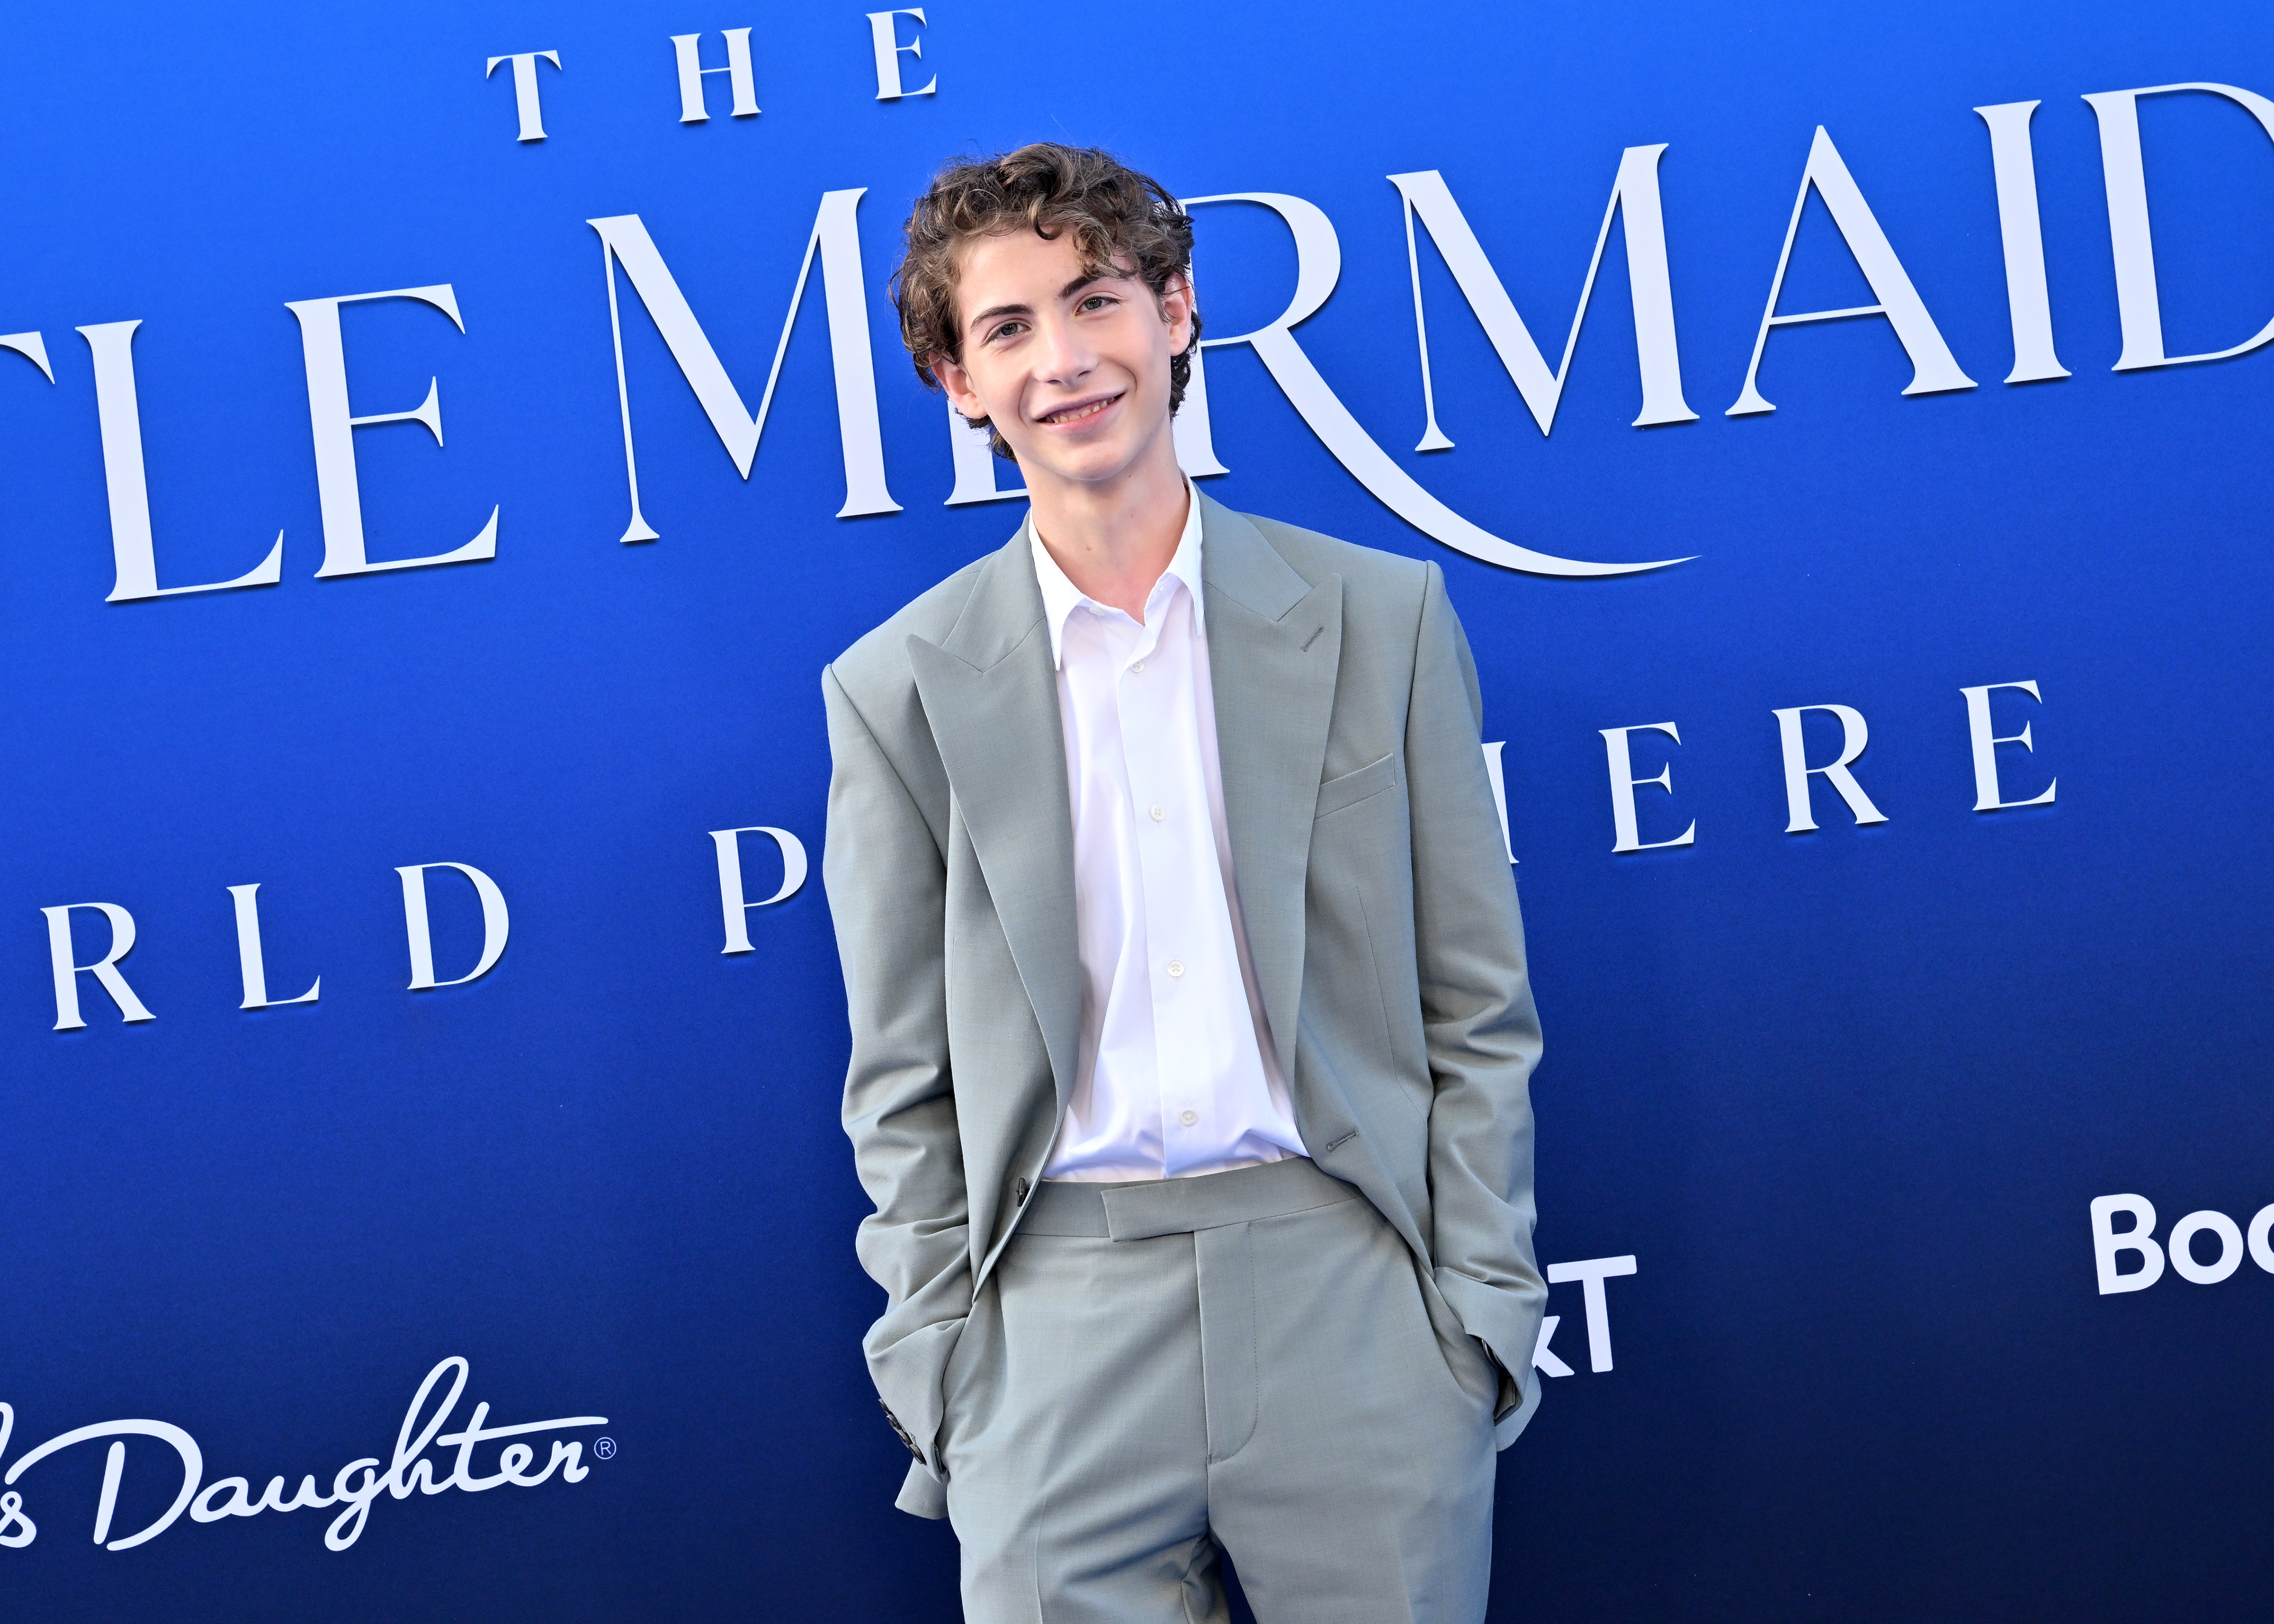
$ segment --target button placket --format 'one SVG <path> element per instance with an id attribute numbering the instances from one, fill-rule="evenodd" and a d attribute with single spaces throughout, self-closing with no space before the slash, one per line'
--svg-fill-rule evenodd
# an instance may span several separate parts
<path id="1" fill-rule="evenodd" d="M 1114 692 L 1147 930 L 1157 1065 L 1156 1081 L 1165 1176 L 1185 1171 L 1207 1141 L 1196 1130 L 1214 1115 L 1209 1096 L 1221 1066 L 1204 997 L 1186 971 L 1207 963 L 1190 955 L 1212 945 L 1192 864 L 1215 852 L 1212 833 L 1193 828 L 1195 807 L 1205 804 L 1205 779 L 1177 720 L 1193 701 L 1176 640 L 1194 635 L 1165 589 L 1153 599 Z"/>

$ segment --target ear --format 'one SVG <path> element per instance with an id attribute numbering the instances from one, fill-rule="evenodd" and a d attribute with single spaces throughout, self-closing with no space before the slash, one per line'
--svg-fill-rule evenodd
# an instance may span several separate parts
<path id="1" fill-rule="evenodd" d="M 973 388 L 968 372 L 961 365 L 943 352 L 936 352 L 926 364 L 957 411 L 970 420 L 990 416 L 988 410 Z"/>
<path id="2" fill-rule="evenodd" d="M 1193 318 L 1196 311 L 1196 302 L 1190 282 L 1182 275 L 1172 276 L 1158 297 L 1162 316 L 1169 329 L 1169 345 L 1171 355 L 1182 354 L 1191 344 L 1193 334 Z"/>

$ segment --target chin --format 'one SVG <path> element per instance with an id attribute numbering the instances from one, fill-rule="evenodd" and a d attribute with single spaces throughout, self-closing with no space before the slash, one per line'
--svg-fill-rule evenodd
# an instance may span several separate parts
<path id="1" fill-rule="evenodd" d="M 1057 479 L 1082 484 L 1096 484 L 1111 480 L 1126 470 L 1136 459 L 1135 448 L 1117 442 L 1090 445 L 1037 447 L 1021 454 L 1020 465 L 1023 470 L 1041 470 Z"/>

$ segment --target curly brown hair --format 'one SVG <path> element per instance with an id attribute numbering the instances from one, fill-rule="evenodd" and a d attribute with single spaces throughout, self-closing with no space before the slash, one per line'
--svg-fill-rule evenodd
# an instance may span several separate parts
<path id="1" fill-rule="evenodd" d="M 914 205 L 905 225 L 906 252 L 890 283 L 905 342 L 919 376 L 933 389 L 940 387 L 930 362 L 939 354 L 960 361 L 960 332 L 955 304 L 956 250 L 968 238 L 1029 229 L 1049 240 L 1069 229 L 1088 274 L 1140 278 L 1158 299 L 1174 279 L 1190 280 L 1192 220 L 1175 198 L 1156 180 L 1099 150 L 1042 141 L 992 158 L 948 163 Z M 1171 413 L 1181 405 L 1200 340 L 1200 320 L 1194 312 L 1188 346 L 1171 360 Z M 988 430 L 996 455 L 1015 461 L 1013 452 L 987 418 L 973 422 Z"/>

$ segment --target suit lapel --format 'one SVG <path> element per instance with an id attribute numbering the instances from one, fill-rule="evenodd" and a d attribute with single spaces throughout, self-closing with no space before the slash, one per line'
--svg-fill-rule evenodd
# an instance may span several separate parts
<path id="1" fill-rule="evenodd" d="M 1342 629 L 1340 575 L 1330 575 L 1314 586 L 1294 571 L 1247 519 L 1201 496 L 1207 635 L 1229 838 L 1249 948 L 1282 1067 L 1291 1076 L 1305 949 L 1305 903 L 1312 827 L 1337 683 Z"/>
<path id="2" fill-rule="evenodd" d="M 1045 1040 L 1061 1107 L 1071 1093 L 1076 1073 L 1081 993 L 1075 920 L 1071 816 L 1055 669 L 1025 527 L 986 562 L 961 617 L 940 644 L 911 635 L 907 644 L 915 684 L 1013 959 Z"/>

